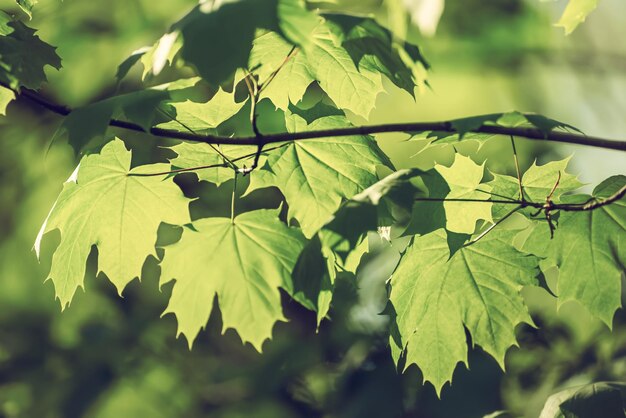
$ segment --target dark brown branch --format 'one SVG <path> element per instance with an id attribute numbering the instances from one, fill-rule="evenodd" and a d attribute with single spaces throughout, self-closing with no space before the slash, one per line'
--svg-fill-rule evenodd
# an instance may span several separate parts
<path id="1" fill-rule="evenodd" d="M 553 208 L 556 209 L 566 211 L 590 211 L 598 208 L 615 202 L 625 197 L 626 195 L 626 186 L 623 186 L 622 188 L 612 195 L 607 198 L 603 199 L 592 199 L 584 203 L 578 204 L 553 204 Z"/>
<path id="2" fill-rule="evenodd" d="M 212 144 L 243 145 L 252 145 L 256 146 L 288 141 L 359 135 L 366 135 L 380 133 L 441 131 L 453 133 L 457 132 L 449 121 L 436 122 L 397 123 L 329 129 L 303 132 L 267 134 L 260 139 L 256 136 L 242 137 L 227 137 L 185 132 L 154 127 L 149 130 L 150 134 L 160 137 Z M 552 131 L 546 134 L 542 131 L 535 128 L 484 125 L 471 131 L 471 132 L 515 136 L 535 140 L 574 144 L 622 151 L 626 151 L 626 141 L 612 140 L 568 132 Z M 65 116 L 72 112 L 69 108 L 53 103 L 34 92 L 22 88 L 19 94 L 55 113 Z M 110 119 L 109 126 L 140 132 L 146 132 L 140 125 L 131 122 L 115 119 Z"/>

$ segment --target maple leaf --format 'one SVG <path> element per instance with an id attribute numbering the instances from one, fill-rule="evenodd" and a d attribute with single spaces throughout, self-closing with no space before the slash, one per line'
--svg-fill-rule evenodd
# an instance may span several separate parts
<path id="1" fill-rule="evenodd" d="M 58 70 L 61 66 L 61 60 L 54 47 L 44 42 L 36 35 L 36 31 L 19 21 L 13 20 L 6 12 L 0 11 L 0 80 L 14 89 L 25 87 L 32 89 L 37 89 L 47 80 L 44 69 L 48 65 Z M 24 5 L 31 2 L 23 2 Z"/>
<path id="2" fill-rule="evenodd" d="M 611 328 L 614 312 L 621 306 L 621 276 L 625 273 L 626 259 L 626 197 L 613 203 L 591 211 L 579 212 L 561 212 L 559 216 L 558 227 L 547 251 L 547 261 L 559 267 L 559 276 L 557 290 L 559 306 L 569 300 L 576 300 Z M 599 200 L 605 199 L 626 185 L 626 176 L 615 176 L 606 180 L 595 188 L 592 198 Z M 575 196 L 567 201 L 583 202 L 588 200 L 590 196 Z"/>
<path id="3" fill-rule="evenodd" d="M 195 221 L 192 228 L 185 229 L 179 242 L 167 247 L 162 264 L 161 285 L 175 279 L 171 297 L 165 313 L 174 313 L 178 321 L 178 332 L 185 335 L 190 346 L 209 318 L 215 295 L 222 314 L 223 330 L 234 327 L 244 343 L 249 342 L 260 352 L 264 341 L 271 337 L 272 328 L 277 321 L 285 321 L 281 306 L 279 287 L 293 293 L 291 274 L 299 255 L 306 243 L 299 229 L 290 228 L 278 219 L 276 210 L 257 210 L 241 214 L 232 220 L 228 218 L 208 218 Z"/>
<path id="4" fill-rule="evenodd" d="M 449 167 L 436 164 L 435 169 L 447 183 L 450 190 L 445 199 L 475 199 L 488 201 L 490 197 L 491 186 L 481 183 L 484 173 L 484 165 L 477 165 L 470 158 L 456 153 L 454 163 Z M 476 222 L 481 219 L 491 221 L 491 203 L 454 201 L 445 201 L 443 205 L 446 213 L 446 230 L 458 233 L 473 233 L 476 227 Z"/>
<path id="5" fill-rule="evenodd" d="M 571 157 L 557 161 L 552 161 L 543 165 L 537 165 L 535 160 L 531 166 L 522 176 L 522 181 L 525 199 L 532 202 L 541 203 L 545 202 L 547 197 L 552 193 L 551 200 L 555 203 L 561 202 L 561 195 L 577 189 L 583 185 L 576 176 L 567 172 L 567 167 L 571 159 Z M 510 176 L 493 173 L 494 179 L 487 183 L 490 187 L 495 199 L 501 199 L 507 197 L 516 200 L 520 200 L 519 191 L 519 183 L 517 178 Z M 510 211 L 512 206 L 508 204 L 497 203 L 493 205 L 492 211 L 494 218 L 500 218 Z"/>
<path id="6" fill-rule="evenodd" d="M 251 183 L 246 193 L 262 188 L 276 186 L 281 190 L 289 205 L 289 216 L 298 220 L 305 235 L 309 238 L 324 224 L 341 204 L 342 199 L 351 197 L 377 181 L 376 166 L 390 164 L 371 136 L 351 136 L 343 137 L 293 141 L 282 147 L 268 153 L 266 168 L 251 175 Z M 312 130 L 345 126 L 349 123 L 344 116 L 332 116 L 320 118 L 307 125 L 305 120 L 297 115 L 291 115 L 288 119 L 288 131 L 297 132 L 305 129 Z"/>
<path id="7" fill-rule="evenodd" d="M 507 348 L 516 344 L 514 328 L 521 323 L 533 324 L 519 291 L 523 286 L 537 285 L 538 258 L 521 253 L 512 246 L 511 242 L 518 231 L 501 229 L 496 229 L 474 244 L 460 248 L 451 257 L 447 235 L 443 229 L 413 239 L 392 276 L 390 300 L 397 314 L 395 319 L 401 340 L 402 348 L 406 350 L 406 367 L 416 363 L 420 368 L 426 381 L 431 381 L 438 394 L 446 382 L 450 381 L 458 361 L 467 364 L 467 346 L 464 326 L 468 329 L 474 343 L 479 345 L 502 365 Z"/>
<path id="8" fill-rule="evenodd" d="M 266 84 L 258 99 L 268 98 L 278 108 L 284 111 L 288 109 L 290 104 L 297 104 L 303 97 L 308 87 L 314 80 L 308 69 L 308 63 L 304 55 L 296 51 L 292 52 L 292 46 L 275 32 L 268 32 L 256 38 L 250 55 L 249 66 L 259 78 L 261 83 L 267 83 L 273 72 L 278 71 L 270 84 Z M 291 57 L 287 59 L 291 52 Z"/>
<path id="9" fill-rule="evenodd" d="M 41 228 L 35 244 L 35 249 L 38 255 L 42 238 L 45 233 L 57 229 L 61 232 L 61 240 L 53 256 L 51 269 L 48 277 L 54 284 L 56 295 L 63 308 L 69 304 L 76 290 L 83 285 L 87 258 L 94 244 L 98 249 L 98 272 L 104 272 L 120 293 L 131 280 L 140 276 L 143 263 L 149 255 L 156 257 L 155 245 L 159 225 L 163 222 L 175 225 L 182 225 L 189 222 L 188 200 L 176 184 L 165 176 L 133 176 L 142 173 L 168 170 L 169 164 L 157 164 L 130 168 L 131 154 L 120 139 L 107 143 L 100 153 L 84 157 L 74 174 L 64 185 L 63 189 Z"/>

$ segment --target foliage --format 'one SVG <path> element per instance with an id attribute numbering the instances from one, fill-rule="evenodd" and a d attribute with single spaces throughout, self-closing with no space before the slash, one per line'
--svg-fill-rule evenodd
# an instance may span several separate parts
<path id="1" fill-rule="evenodd" d="M 179 21 L 154 46 L 135 51 L 118 69 L 118 81 L 130 77 L 133 65 L 143 63 L 144 89 L 113 96 L 71 111 L 58 130 L 55 141 L 66 135 L 68 143 L 82 156 L 74 174 L 67 181 L 35 241 L 37 254 L 50 231 L 59 230 L 60 238 L 48 276 L 64 309 L 83 282 L 92 247 L 97 248 L 97 272 L 106 275 L 121 295 L 150 259 L 159 259 L 161 285 L 174 281 L 166 313 L 173 313 L 190 346 L 212 316 L 213 306 L 219 307 L 223 332 L 232 327 L 243 341 L 261 351 L 277 323 L 285 320 L 280 294 L 314 312 L 319 326 L 336 300 L 339 277 L 353 277 L 375 231 L 394 244 L 409 239 L 388 282 L 389 348 L 398 367 L 407 369 L 416 364 L 438 393 L 452 377 L 459 361 L 468 366 L 468 347 L 478 345 L 503 367 L 507 348 L 518 343 L 514 332 L 519 323 L 534 324 L 520 291 L 524 288 L 545 287 L 547 270 L 558 268 L 557 304 L 573 299 L 610 326 L 620 303 L 620 282 L 626 263 L 626 176 L 613 176 L 596 187 L 591 195 L 576 194 L 581 185 L 576 176 L 566 171 L 568 160 L 533 166 L 514 177 L 486 170 L 470 157 L 456 151 L 452 165 L 436 164 L 432 170 L 397 170 L 373 136 L 355 126 L 357 118 L 368 118 L 380 93 L 392 87 L 414 94 L 425 85 L 428 65 L 419 48 L 381 26 L 374 18 L 309 9 L 298 0 L 202 2 Z M 510 158 L 519 171 L 514 135 L 538 139 L 562 138 L 576 128 L 540 115 L 512 112 L 485 115 L 447 121 L 438 129 L 421 129 L 417 137 L 453 147 L 464 141 L 510 141 L 513 146 Z M 61 67 L 54 48 L 40 40 L 33 30 L 3 13 L 0 24 L 0 103 L 11 101 L 22 88 L 37 89 L 45 80 L 44 66 Z M 195 172 L 199 181 L 218 185 L 233 183 L 230 216 L 195 216 L 180 177 L 187 172 Z M 139 166 L 133 161 L 132 142 L 110 136 L 110 126 L 151 133 L 151 138 L 179 138 L 158 143 L 168 148 L 169 156 L 155 155 Z M 263 204 L 253 210 L 238 210 L 237 182 L 248 176 L 247 197 L 273 187 L 281 193 L 280 205 Z M 569 33 L 594 8 L 572 0 L 560 23 Z M 158 232 L 166 223 L 183 230 L 177 243 L 159 245 Z M 157 78 L 166 66 L 171 66 L 168 83 L 150 86 L 148 74 Z M 268 119 L 278 120 L 278 130 L 268 130 Z M 34 2 L 23 2 L 19 4 L 30 13 Z M 417 134 L 408 127 L 395 130 Z M 510 216 L 519 212 L 518 225 Z"/>
<path id="2" fill-rule="evenodd" d="M 624 395 L 626 388 L 624 384 L 609 382 L 599 382 L 579 387 L 568 389 L 553 395 L 547 400 L 545 407 L 541 413 L 540 418 L 559 418 L 564 417 L 581 418 L 601 415 L 607 417 L 624 417 L 626 406 L 626 399 Z"/>

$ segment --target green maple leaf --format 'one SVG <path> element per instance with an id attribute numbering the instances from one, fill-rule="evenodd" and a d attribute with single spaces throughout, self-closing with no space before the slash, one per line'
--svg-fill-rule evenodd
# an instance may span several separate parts
<path id="1" fill-rule="evenodd" d="M 457 153 L 453 164 L 449 167 L 436 164 L 435 169 L 447 183 L 450 190 L 446 197 L 448 199 L 470 199 L 489 200 L 491 187 L 481 183 L 484 173 L 484 165 L 478 165 L 469 158 Z M 446 229 L 457 233 L 471 233 L 475 231 L 477 220 L 491 221 L 491 203 L 445 201 L 443 204 L 447 218 Z"/>
<path id="2" fill-rule="evenodd" d="M 567 172 L 567 167 L 572 158 L 570 157 L 565 159 L 557 161 L 553 161 L 540 166 L 535 161 L 527 171 L 522 176 L 522 182 L 525 199 L 529 201 L 539 203 L 544 203 L 554 188 L 551 200 L 555 203 L 560 202 L 562 195 L 575 190 L 579 188 L 583 185 L 576 176 Z M 502 196 L 512 198 L 510 199 L 519 200 L 519 184 L 517 178 L 510 176 L 492 173 L 495 178 L 487 184 L 490 186 L 495 199 L 502 199 Z M 499 218 L 506 214 L 513 206 L 506 204 L 499 204 L 497 203 L 493 205 L 493 216 Z"/>
<path id="3" fill-rule="evenodd" d="M 403 234 L 407 236 L 414 235 L 423 235 L 446 227 L 446 214 L 443 201 L 416 201 L 413 206 L 411 217 Z M 425 172 L 421 175 L 421 179 L 427 191 L 427 198 L 443 199 L 449 194 L 450 188 L 448 184 L 438 171 L 432 169 Z"/>
<path id="4" fill-rule="evenodd" d="M 569 300 L 576 300 L 611 327 L 614 312 L 621 306 L 620 296 L 621 292 L 621 277 L 624 273 L 626 264 L 626 198 L 587 212 L 563 212 L 559 214 L 558 227 L 548 249 L 548 262 L 559 267 L 559 277 L 557 290 L 559 306 Z M 612 195 L 617 190 L 626 185 L 626 176 L 613 176 L 597 186 L 593 193 L 593 199 L 602 200 Z M 568 201 L 585 202 L 590 196 L 569 197 Z"/>
<path id="5" fill-rule="evenodd" d="M 366 118 L 374 106 L 377 95 L 383 91 L 382 74 L 395 84 L 412 94 L 417 82 L 423 80 L 427 65 L 416 46 L 407 44 L 401 45 L 394 44 L 390 33 L 371 19 L 349 16 L 327 15 L 324 22 L 316 26 L 309 37 L 312 41 L 300 51 L 292 52 L 293 46 L 274 33 L 266 33 L 255 39 L 250 59 L 250 65 L 264 82 L 274 70 L 280 68 L 274 80 L 265 88 L 261 97 L 269 97 L 277 107 L 286 110 L 290 102 L 295 105 L 302 97 L 307 87 L 316 80 L 338 107 L 349 110 Z M 285 62 L 285 58 L 291 51 L 291 58 Z"/>
<path id="6" fill-rule="evenodd" d="M 458 361 L 467 364 L 467 346 L 464 326 L 470 331 L 473 343 L 478 344 L 502 366 L 507 349 L 516 343 L 514 328 L 521 323 L 533 324 L 520 294 L 521 287 L 536 284 L 538 258 L 520 253 L 510 244 L 517 231 L 496 229 L 476 243 L 459 249 L 450 257 L 448 238 L 444 230 L 440 230 L 414 239 L 407 249 L 391 279 L 391 293 L 390 298 L 396 313 L 396 322 L 402 346 L 406 351 L 406 366 L 417 364 L 421 369 L 425 379 L 433 384 L 438 393 L 446 382 L 450 381 Z"/>
<path id="7" fill-rule="evenodd" d="M 279 33 L 291 43 L 307 49 L 311 41 L 311 34 L 320 17 L 307 10 L 302 0 L 231 0 L 223 2 L 206 2 L 199 5 L 173 26 L 172 32 L 180 31 L 184 40 L 181 50 L 181 56 L 187 62 L 194 65 L 202 77 L 211 84 L 217 85 L 228 79 L 239 68 L 245 68 L 248 62 L 253 41 L 258 29 L 272 30 Z"/>
<path id="8" fill-rule="evenodd" d="M 51 270 L 48 277 L 54 284 L 57 296 L 63 308 L 69 304 L 76 290 L 83 285 L 87 258 L 94 244 L 99 250 L 98 269 L 105 274 L 121 293 L 128 282 L 140 276 L 143 263 L 150 254 L 156 257 L 155 247 L 158 226 L 163 222 L 176 225 L 189 223 L 188 200 L 173 181 L 162 176 L 139 177 L 131 175 L 170 169 L 168 164 L 156 164 L 130 169 L 131 155 L 121 140 L 116 139 L 105 146 L 100 153 L 84 157 L 75 173 L 65 185 L 42 227 L 35 244 L 37 254 L 44 233 L 57 229 L 61 232 L 61 240 L 53 256 Z"/>
<path id="9" fill-rule="evenodd" d="M 278 0 L 277 13 L 279 20 L 279 25 L 280 31 L 287 40 L 307 51 L 311 46 L 312 34 L 323 19 L 314 12 L 308 11 L 304 0 Z"/>
<path id="10" fill-rule="evenodd" d="M 174 168 L 187 169 L 198 167 L 204 167 L 218 165 L 225 165 L 225 160 L 214 148 L 207 144 L 199 143 L 188 143 L 184 142 L 169 148 L 177 153 L 177 157 L 169 160 Z M 219 185 L 229 180 L 233 179 L 234 173 L 232 167 L 222 166 L 224 167 L 206 168 L 193 171 L 201 181 L 207 181 Z M 256 146 L 248 146 L 227 145 L 223 146 L 214 146 L 230 159 L 235 159 L 249 155 L 253 157 L 256 151 Z"/>
<path id="11" fill-rule="evenodd" d="M 320 86 L 339 108 L 348 110 L 356 114 L 367 118 L 374 107 L 378 94 L 384 91 L 382 76 L 377 70 L 366 66 L 362 68 L 355 63 L 349 53 L 342 45 L 342 32 L 339 26 L 327 20 L 323 25 L 318 26 L 313 34 L 313 45 L 305 53 L 309 71 L 312 77 L 317 80 Z"/>
<path id="12" fill-rule="evenodd" d="M 306 246 L 302 252 L 294 268 L 292 276 L 293 280 L 293 297 L 305 307 L 317 313 L 317 322 L 318 326 L 323 318 L 327 315 L 329 310 L 333 292 L 333 288 L 336 277 L 335 259 L 332 255 L 325 257 L 323 253 L 322 245 L 319 238 L 316 235 Z"/>
<path id="13" fill-rule="evenodd" d="M 274 186 L 279 188 L 289 204 L 289 216 L 297 220 L 306 236 L 310 237 L 325 223 L 341 204 L 342 200 L 351 197 L 377 181 L 376 166 L 390 164 L 371 136 L 351 136 L 300 141 L 293 141 L 282 147 L 268 153 L 266 165 L 262 170 L 252 173 L 251 180 L 247 193 L 257 189 Z M 350 124 L 344 116 L 331 116 L 318 119 L 308 125 L 304 119 L 297 115 L 287 116 L 287 127 L 290 133 L 305 130 L 328 129 L 348 126 Z"/>
<path id="14" fill-rule="evenodd" d="M 273 32 L 268 32 L 256 38 L 250 56 L 249 67 L 253 69 L 261 82 L 265 83 L 274 71 L 279 70 L 270 84 L 266 85 L 259 97 L 260 99 L 267 98 L 278 108 L 286 111 L 290 104 L 297 104 L 303 97 L 308 87 L 314 80 L 308 69 L 308 63 L 302 51 L 294 51 L 289 59 L 285 61 L 294 47 L 277 34 Z"/>
<path id="15" fill-rule="evenodd" d="M 192 229 L 185 229 L 179 242 L 166 248 L 166 253 L 162 263 L 161 284 L 176 279 L 166 313 L 173 313 L 177 316 L 179 333 L 185 334 L 190 345 L 208 320 L 215 295 L 222 314 L 223 330 L 233 327 L 245 342 L 249 342 L 260 352 L 264 341 L 270 338 L 274 323 L 286 320 L 282 312 L 279 287 L 293 293 L 291 274 L 306 241 L 299 230 L 287 226 L 278 219 L 276 210 L 259 210 L 241 214 L 233 220 L 226 218 L 209 218 L 195 221 Z"/>
<path id="16" fill-rule="evenodd" d="M 247 101 L 247 99 L 238 103 L 235 99 L 235 92 L 228 92 L 220 88 L 211 99 L 205 102 L 198 102 L 187 100 L 183 102 L 170 104 L 168 109 L 164 112 L 173 120 L 157 125 L 161 128 L 164 128 L 197 132 L 205 131 L 217 128 L 220 124 L 238 113 Z"/>
<path id="17" fill-rule="evenodd" d="M 141 61 L 144 55 L 150 51 L 150 47 L 142 47 L 132 52 L 123 62 L 119 64 L 117 69 L 116 76 L 118 83 L 121 82 L 136 63 Z"/>
<path id="18" fill-rule="evenodd" d="M 36 31 L 30 28 L 19 21 L 12 20 L 8 14 L 0 11 L 0 81 L 15 89 L 22 87 L 37 89 L 47 80 L 44 69 L 47 64 L 58 70 L 61 66 L 61 59 L 57 54 L 55 48 L 44 42 L 36 35 Z"/>
<path id="19" fill-rule="evenodd" d="M 597 7 L 599 0 L 570 0 L 560 19 L 555 25 L 561 27 L 563 27 L 567 35 L 573 32 L 580 23 L 584 22 L 589 14 Z"/>
<path id="20" fill-rule="evenodd" d="M 394 41 L 393 36 L 389 31 L 378 24 L 374 19 L 358 17 L 350 15 L 326 15 L 327 19 L 338 25 L 342 31 L 342 46 L 348 53 L 360 72 L 367 72 L 380 73 L 384 75 L 399 88 L 403 89 L 413 96 L 416 85 L 420 82 L 425 82 L 425 75 L 429 65 L 425 60 L 417 47 L 408 43 L 399 43 Z"/>
<path id="21" fill-rule="evenodd" d="M 246 67 L 255 31 L 259 28 L 275 29 L 277 25 L 276 12 L 276 0 L 239 0 L 216 3 L 210 2 L 200 4 L 173 26 L 172 32 L 180 31 L 184 41 L 181 48 L 181 56 L 186 62 L 195 66 L 200 76 L 212 85 L 218 85 L 228 79 L 237 69 Z"/>

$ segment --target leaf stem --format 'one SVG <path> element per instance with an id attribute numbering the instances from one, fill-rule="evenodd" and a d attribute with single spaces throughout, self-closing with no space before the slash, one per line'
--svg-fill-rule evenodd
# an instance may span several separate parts
<path id="1" fill-rule="evenodd" d="M 510 137 L 512 147 L 515 166 L 519 189 L 519 199 L 523 201 L 525 200 L 524 192 L 523 188 L 521 172 L 515 143 L 513 134 L 512 136 L 511 134 Z"/>
<path id="2" fill-rule="evenodd" d="M 523 205 L 520 204 L 512 210 L 510 211 L 500 219 L 496 222 L 492 224 L 484 231 L 475 238 L 470 241 L 463 246 L 466 247 L 473 244 L 477 242 L 485 236 L 495 228 L 519 210 L 523 208 Z"/>
<path id="3" fill-rule="evenodd" d="M 219 155 L 221 156 L 227 165 L 231 167 L 234 171 L 238 171 L 239 169 L 236 164 L 223 153 L 219 148 L 220 147 L 213 144 L 207 144 Z M 163 109 L 157 106 L 157 111 L 161 112 L 164 116 L 176 122 L 186 129 L 190 132 L 195 134 L 198 133 L 181 121 L 174 116 L 170 114 Z"/>
<path id="4" fill-rule="evenodd" d="M 282 68 L 286 65 L 289 60 L 297 54 L 298 50 L 296 46 L 293 46 L 283 61 L 276 70 L 273 71 L 264 82 L 259 84 L 259 94 L 271 83 Z"/>
<path id="5" fill-rule="evenodd" d="M 198 171 L 201 170 L 214 168 L 229 167 L 227 163 L 218 163 L 220 164 L 215 164 L 183 168 L 166 171 L 150 173 L 128 173 L 128 176 L 145 177 L 158 176 Z M 231 159 L 233 160 L 230 161 L 235 162 L 256 156 L 257 152 Z M 264 152 L 269 152 L 283 147 L 289 144 L 288 143 L 284 143 L 277 146 L 265 149 Z M 246 174 L 249 169 L 241 168 L 237 171 L 240 173 Z"/>
<path id="6" fill-rule="evenodd" d="M 237 182 L 239 173 L 235 171 L 234 173 L 234 177 L 233 188 L 231 199 L 231 215 L 230 220 L 231 218 L 231 223 L 234 224 L 235 212 L 235 204 L 236 198 Z"/>

